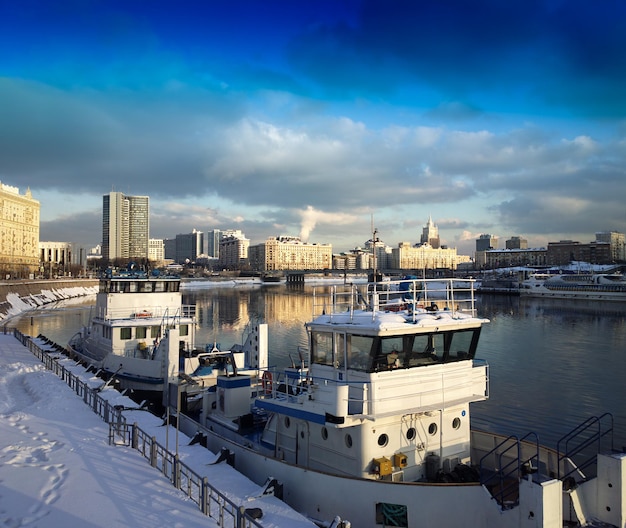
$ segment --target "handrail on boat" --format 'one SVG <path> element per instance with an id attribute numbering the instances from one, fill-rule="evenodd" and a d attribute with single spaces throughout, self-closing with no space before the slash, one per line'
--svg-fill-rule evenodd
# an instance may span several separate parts
<path id="1" fill-rule="evenodd" d="M 530 432 L 520 439 L 515 435 L 510 435 L 499 443 L 490 451 L 481 457 L 479 464 L 481 484 L 488 488 L 502 508 L 511 508 L 519 504 L 519 495 L 517 491 L 519 480 L 524 472 L 531 473 L 537 471 L 540 459 L 540 452 L 538 436 L 535 432 Z M 533 445 L 534 449 L 532 456 L 523 459 L 522 446 L 529 443 L 529 437 L 534 437 Z M 494 473 L 487 471 L 486 462 L 490 457 L 495 457 L 493 465 Z M 503 447 L 508 443 L 508 447 Z M 515 452 L 511 453 L 514 448 Z"/>
<path id="2" fill-rule="evenodd" d="M 610 450 L 614 452 L 613 435 L 613 417 L 611 413 L 607 412 L 598 417 L 594 416 L 589 418 L 562 437 L 557 443 L 558 469 L 558 478 L 562 480 L 571 475 L 575 472 L 580 471 L 593 464 L 596 460 L 596 454 L 601 451 L 601 442 L 603 437 L 609 436 L 610 440 Z M 593 444 L 597 445 L 596 449 L 592 456 L 577 464 L 568 472 L 561 474 L 561 462 L 565 460 L 570 460 L 575 456 L 582 453 Z M 606 429 L 602 430 L 603 420 L 609 420 L 610 426 Z M 577 445 L 569 446 L 572 441 L 578 441 Z"/>
<path id="3" fill-rule="evenodd" d="M 415 316 L 421 310 L 448 310 L 454 313 L 464 313 L 475 314 L 475 279 L 407 279 L 362 284 L 334 285 L 327 294 L 321 294 L 314 287 L 313 296 L 313 317 L 324 315 L 332 316 L 348 312 L 351 316 L 356 309 L 372 311 L 372 318 L 377 312 L 407 310 Z"/>

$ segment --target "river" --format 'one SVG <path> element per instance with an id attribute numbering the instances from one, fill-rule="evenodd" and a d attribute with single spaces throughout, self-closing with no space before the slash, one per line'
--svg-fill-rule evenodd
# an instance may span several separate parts
<path id="1" fill-rule="evenodd" d="M 559 439 L 584 420 L 608 412 L 614 416 L 614 444 L 617 449 L 626 445 L 626 304 L 607 302 L 593 305 L 587 301 L 562 301 L 501 296 L 481 295 L 477 300 L 478 314 L 489 319 L 490 323 L 484 326 L 477 356 L 489 362 L 490 399 L 472 405 L 472 425 L 480 429 L 521 436 L 533 430 L 544 444 L 555 448 Z M 295 288 L 284 285 L 239 287 L 216 287 L 183 291 L 184 304 L 196 304 L 198 321 L 197 343 L 218 342 L 223 348 L 241 342 L 249 321 L 267 322 L 269 326 L 270 364 L 281 366 L 297 360 L 297 346 L 307 344 L 304 324 L 312 315 L 311 286 Z M 54 307 L 25 314 L 10 321 L 9 325 L 29 335 L 43 334 L 60 344 L 65 344 L 75 332 L 88 323 L 95 296 L 77 301 L 65 301 Z"/>

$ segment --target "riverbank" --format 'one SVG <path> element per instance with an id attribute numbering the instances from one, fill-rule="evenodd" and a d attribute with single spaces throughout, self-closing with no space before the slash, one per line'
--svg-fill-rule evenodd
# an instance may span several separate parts
<path id="1" fill-rule="evenodd" d="M 60 279 L 55 280 L 14 281 L 0 282 L 0 321 L 4 321 L 21 313 L 63 300 L 98 293 L 98 279 Z"/>

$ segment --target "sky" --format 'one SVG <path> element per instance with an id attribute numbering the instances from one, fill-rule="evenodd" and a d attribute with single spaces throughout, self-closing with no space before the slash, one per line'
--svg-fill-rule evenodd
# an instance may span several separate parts
<path id="1" fill-rule="evenodd" d="M 55 528 L 78 526 L 85 528 L 145 528 L 218 528 L 218 523 L 203 515 L 198 506 L 183 493 L 175 489 L 166 477 L 136 450 L 108 443 L 108 426 L 63 381 L 50 371 L 25 347 L 11 335 L 0 335 L 0 462 L 0 523 L 3 527 L 40 526 Z M 262 522 L 269 526 L 297 528 L 314 528 L 314 524 L 272 496 L 257 497 L 263 489 L 224 463 L 210 465 L 218 457 L 198 444 L 188 445 L 191 439 L 179 432 L 178 452 L 180 460 L 199 474 L 208 477 L 210 482 L 237 504 L 263 510 Z M 129 423 L 134 423 L 172 452 L 176 452 L 176 430 L 170 425 L 168 435 L 162 420 L 144 411 L 130 410 L 124 412 Z M 64 366 L 91 386 L 101 386 L 103 382 L 69 359 L 64 359 Z M 108 387 L 99 394 L 113 405 L 136 408 L 136 403 Z"/>
<path id="2" fill-rule="evenodd" d="M 442 243 L 471 256 L 480 233 L 499 236 L 501 248 L 511 235 L 526 238 L 530 247 L 545 247 L 548 242 L 566 239 L 591 242 L 598 231 L 626 231 L 626 0 L 529 0 L 519 1 L 483 0 L 263 0 L 144 1 L 136 0 L 0 0 L 0 182 L 29 190 L 41 204 L 40 240 L 96 245 L 102 238 L 102 196 L 112 191 L 151 197 L 150 237 L 167 238 L 194 230 L 241 229 L 253 245 L 279 235 L 301 236 L 307 242 L 332 244 L 334 253 L 364 246 L 376 227 L 379 238 L 392 247 L 403 241 L 417 243 L 430 216 L 438 227 Z"/>

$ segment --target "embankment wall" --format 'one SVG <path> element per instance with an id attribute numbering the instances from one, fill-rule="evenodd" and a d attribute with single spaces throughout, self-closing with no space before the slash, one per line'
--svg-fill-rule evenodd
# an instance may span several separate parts
<path id="1" fill-rule="evenodd" d="M 95 279 L 61 279 L 57 280 L 9 281 L 0 283 L 0 320 L 39 306 L 65 299 L 86 295 L 97 291 L 99 281 Z"/>

